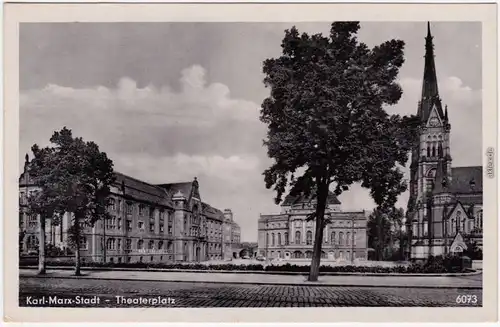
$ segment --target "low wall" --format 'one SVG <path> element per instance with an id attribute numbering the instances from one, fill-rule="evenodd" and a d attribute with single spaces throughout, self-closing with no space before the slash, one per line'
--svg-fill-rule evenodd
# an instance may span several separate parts
<path id="1" fill-rule="evenodd" d="M 483 262 L 482 260 L 473 260 L 472 262 L 472 266 L 471 268 L 475 270 L 482 270 Z"/>

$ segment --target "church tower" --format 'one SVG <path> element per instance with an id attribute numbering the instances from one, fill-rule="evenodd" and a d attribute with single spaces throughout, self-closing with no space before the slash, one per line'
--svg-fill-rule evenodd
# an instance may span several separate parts
<path id="1" fill-rule="evenodd" d="M 436 226 L 440 223 L 433 221 L 432 206 L 434 185 L 443 181 L 436 181 L 436 173 L 439 165 L 440 175 L 444 174 L 449 179 L 451 175 L 450 126 L 448 118 L 448 107 L 443 109 L 441 99 L 439 95 L 435 61 L 433 38 L 431 34 L 430 23 L 427 24 L 427 35 L 425 39 L 425 61 L 421 99 L 418 104 L 417 114 L 420 119 L 420 129 L 416 136 L 417 141 L 415 146 L 412 150 L 410 169 L 410 195 L 407 212 L 409 221 L 411 225 L 411 235 L 412 239 L 411 254 L 412 259 L 424 259 L 431 254 L 431 242 Z"/>

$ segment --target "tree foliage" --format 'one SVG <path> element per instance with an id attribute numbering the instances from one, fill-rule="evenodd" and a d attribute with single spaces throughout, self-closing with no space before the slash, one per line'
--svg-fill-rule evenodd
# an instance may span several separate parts
<path id="1" fill-rule="evenodd" d="M 263 68 L 265 85 L 270 89 L 270 96 L 263 101 L 260 120 L 268 125 L 267 137 L 264 141 L 269 157 L 275 161 L 264 173 L 266 187 L 275 189 L 277 195 L 275 200 L 278 204 L 289 186 L 291 195 L 314 195 L 318 203 L 315 219 L 322 222 L 317 230 L 311 271 L 319 264 L 324 213 L 329 187 L 338 195 L 347 190 L 351 184 L 358 183 L 367 188 L 378 206 L 389 208 L 393 207 L 399 195 L 406 190 L 403 173 L 397 166 L 406 164 L 419 119 L 388 114 L 383 106 L 396 104 L 403 92 L 397 81 L 398 72 L 404 61 L 403 51 L 404 41 L 390 40 L 372 48 L 358 41 L 356 34 L 360 27 L 359 22 L 334 22 L 328 36 L 301 34 L 295 27 L 285 31 L 281 57 L 264 60 Z M 309 279 L 315 280 L 314 275 L 312 271 Z"/>
<path id="2" fill-rule="evenodd" d="M 110 186 L 115 180 L 112 161 L 107 157 L 106 153 L 100 151 L 98 145 L 93 142 L 85 142 L 81 137 L 73 137 L 71 130 L 65 127 L 60 131 L 56 131 L 50 139 L 53 146 L 42 148 L 35 144 L 31 147 L 34 157 L 29 166 L 29 174 L 40 188 L 40 192 L 33 199 L 31 207 L 50 216 L 54 213 L 61 215 L 67 212 L 72 215 L 72 225 L 70 229 L 70 238 L 78 245 L 82 231 L 82 227 L 94 225 L 96 221 L 108 218 L 107 207 L 108 196 L 110 192 Z M 75 274 L 79 274 L 79 246 L 75 246 L 76 260 Z"/>
<path id="3" fill-rule="evenodd" d="M 393 254 L 394 247 L 396 243 L 399 243 L 399 259 L 403 259 L 403 248 L 406 236 L 401 230 L 403 224 L 404 212 L 403 208 L 397 209 L 396 208 L 386 209 L 376 208 L 370 215 L 368 219 L 367 230 L 368 228 L 368 247 L 375 249 L 375 256 L 376 260 L 383 260 L 387 259 L 386 254 L 388 253 Z"/>

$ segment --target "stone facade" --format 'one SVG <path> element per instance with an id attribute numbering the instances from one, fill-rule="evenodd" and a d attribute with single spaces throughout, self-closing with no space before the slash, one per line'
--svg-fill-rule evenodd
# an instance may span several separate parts
<path id="1" fill-rule="evenodd" d="M 296 260 L 312 258 L 315 235 L 315 222 L 306 220 L 308 215 L 315 211 L 316 200 L 311 198 L 287 196 L 282 205 L 280 214 L 261 215 L 258 224 L 258 254 L 271 259 L 281 258 L 287 260 Z M 342 212 L 340 207 L 341 202 L 331 193 L 328 198 L 325 215 L 331 220 L 324 229 L 322 252 L 322 260 L 339 261 L 363 260 L 367 258 L 367 216 L 364 211 L 360 212 Z"/>
<path id="2" fill-rule="evenodd" d="M 424 260 L 430 256 L 446 254 L 454 251 L 450 248 L 453 240 L 459 234 L 463 235 L 466 240 L 475 241 L 482 248 L 483 199 L 482 172 L 482 166 L 468 167 L 452 167 L 452 155 L 450 147 L 451 119 L 449 118 L 447 105 L 443 110 L 438 90 L 438 86 L 434 56 L 434 47 L 429 24 L 426 40 L 426 48 L 424 74 L 421 100 L 418 105 L 417 115 L 420 119 L 421 127 L 416 137 L 418 141 L 412 152 L 410 171 L 410 195 L 407 211 L 407 227 L 411 237 L 410 247 L 408 255 L 410 259 L 419 260 Z"/>
<path id="3" fill-rule="evenodd" d="M 195 262 L 228 259 L 228 255 L 224 251 L 226 245 L 224 240 L 229 240 L 229 247 L 232 247 L 233 226 L 239 227 L 234 221 L 226 222 L 224 213 L 201 200 L 198 182 L 195 177 L 193 182 L 153 185 L 116 172 L 116 182 L 111 188 L 109 211 L 112 217 L 106 221 L 99 221 L 92 227 L 84 227 L 80 248 L 83 261 L 91 261 L 123 263 L 138 262 Z M 39 218 L 29 216 L 26 212 L 27 196 L 38 189 L 25 170 L 19 179 L 20 195 L 20 231 L 24 234 L 21 241 L 22 245 L 21 254 L 35 254 L 38 248 L 39 238 Z M 71 214 L 66 213 L 59 224 L 53 224 L 51 219 L 46 219 L 46 244 L 66 251 L 72 247 L 68 239 L 68 229 L 72 223 Z"/>

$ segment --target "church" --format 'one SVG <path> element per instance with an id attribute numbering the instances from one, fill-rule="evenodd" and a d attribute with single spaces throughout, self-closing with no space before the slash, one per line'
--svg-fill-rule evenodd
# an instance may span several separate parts
<path id="1" fill-rule="evenodd" d="M 464 247 L 452 247 L 457 239 L 463 239 L 467 244 L 476 243 L 482 250 L 483 203 L 482 166 L 460 167 L 452 167 L 453 156 L 450 146 L 450 134 L 452 130 L 452 120 L 448 113 L 448 107 L 443 105 L 439 94 L 436 70 L 433 38 L 428 22 L 425 44 L 425 63 L 421 99 L 418 104 L 417 114 L 421 122 L 421 128 L 416 136 L 417 142 L 411 153 L 410 178 L 410 194 L 407 210 L 407 222 L 410 233 L 410 251 L 409 255 L 411 260 L 424 260 L 431 256 L 444 255 L 450 253 L 463 252 Z"/>

